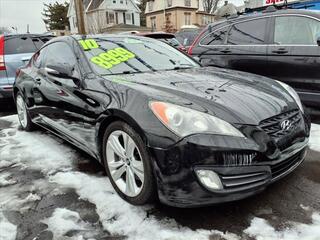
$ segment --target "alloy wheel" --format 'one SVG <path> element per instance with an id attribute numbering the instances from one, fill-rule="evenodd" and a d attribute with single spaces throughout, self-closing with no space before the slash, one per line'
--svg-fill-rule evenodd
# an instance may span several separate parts
<path id="1" fill-rule="evenodd" d="M 112 179 L 117 186 L 121 192 L 130 197 L 135 197 L 139 195 L 143 187 L 144 183 L 144 167 L 142 158 L 139 150 L 136 143 L 134 141 L 126 132 L 120 130 L 116 130 L 109 135 L 106 146 L 107 163 Z"/>
<path id="2" fill-rule="evenodd" d="M 24 129 L 25 128 L 27 127 L 27 120 L 28 122 L 27 116 L 27 112 L 26 105 L 21 95 L 18 95 L 16 99 L 16 103 L 18 116 L 20 123 Z"/>

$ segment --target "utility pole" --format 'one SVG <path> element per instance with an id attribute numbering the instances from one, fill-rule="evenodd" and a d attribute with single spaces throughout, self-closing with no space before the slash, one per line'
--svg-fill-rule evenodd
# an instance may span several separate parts
<path id="1" fill-rule="evenodd" d="M 84 18 L 84 14 L 83 1 L 81 0 L 74 0 L 76 15 L 78 31 L 78 33 L 84 35 L 86 34 L 85 27 Z"/>

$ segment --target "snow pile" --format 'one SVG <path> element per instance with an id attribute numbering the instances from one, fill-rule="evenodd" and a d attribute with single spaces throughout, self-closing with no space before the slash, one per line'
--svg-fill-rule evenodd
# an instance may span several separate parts
<path id="1" fill-rule="evenodd" d="M 153 240 L 164 239 L 185 240 L 188 235 L 188 239 L 201 240 L 208 240 L 211 235 L 218 235 L 227 240 L 235 240 L 239 238 L 235 235 L 230 233 L 225 233 L 215 230 L 203 230 L 201 229 L 194 231 L 186 227 L 179 226 L 174 220 L 170 219 L 162 220 L 158 220 L 153 217 L 147 217 L 146 210 L 151 207 L 136 207 L 127 203 L 118 196 L 114 191 L 108 179 L 104 177 L 98 177 L 92 176 L 78 172 L 60 172 L 55 175 L 50 177 L 50 181 L 57 183 L 67 188 L 74 188 L 80 197 L 93 203 L 96 205 L 99 216 L 104 228 L 113 235 L 124 235 L 128 236 L 130 240 L 149 240 L 151 235 Z"/>
<path id="2" fill-rule="evenodd" d="M 17 227 L 8 221 L 5 217 L 1 211 L 0 212 L 0 239 L 3 240 L 14 240 L 16 239 L 17 231 Z"/>
<path id="3" fill-rule="evenodd" d="M 251 225 L 244 232 L 250 236 L 255 238 L 258 240 L 273 240 L 277 239 L 282 240 L 320 240 L 320 214 L 316 213 L 313 213 L 312 218 L 312 224 L 309 225 L 301 223 L 294 223 L 293 227 L 284 230 L 278 231 L 273 228 L 267 221 L 261 218 L 255 218 L 251 221 Z"/>
<path id="4" fill-rule="evenodd" d="M 5 165 L 9 163 L 26 165 L 30 168 L 37 169 L 49 174 L 57 170 L 61 171 L 70 170 L 71 168 L 75 150 L 62 145 L 62 140 L 55 138 L 51 135 L 48 135 L 43 132 L 34 132 L 30 133 L 23 131 L 17 131 L 18 120 L 16 115 L 2 118 L 3 119 L 14 123 L 11 128 L 1 130 L 2 138 L 2 148 L 0 152 L 1 156 L 0 165 Z"/>
<path id="5" fill-rule="evenodd" d="M 48 225 L 48 230 L 52 231 L 53 235 L 54 235 L 54 239 L 62 239 L 65 235 L 67 233 L 70 231 L 81 230 L 85 230 L 87 229 L 86 224 L 81 220 L 80 215 L 76 212 L 63 208 L 56 208 L 54 212 L 51 217 L 47 219 L 42 221 L 44 223 Z"/>
<path id="6" fill-rule="evenodd" d="M 320 153 L 320 125 L 318 124 L 312 124 L 311 129 L 311 134 L 309 143 L 309 147 L 313 150 L 315 151 L 319 151 Z"/>
<path id="7" fill-rule="evenodd" d="M 16 180 L 12 179 L 10 173 L 4 172 L 2 173 L 0 173 L 0 187 L 8 186 L 11 185 L 16 184 Z"/>

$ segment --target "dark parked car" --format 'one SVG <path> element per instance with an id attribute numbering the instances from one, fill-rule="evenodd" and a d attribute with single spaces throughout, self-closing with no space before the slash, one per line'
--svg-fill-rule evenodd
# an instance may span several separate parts
<path id="1" fill-rule="evenodd" d="M 177 32 L 176 31 L 175 36 L 178 41 L 187 49 L 190 47 L 196 38 L 200 33 L 203 29 L 184 29 Z"/>
<path id="2" fill-rule="evenodd" d="M 247 197 L 260 191 L 270 184 L 294 170 L 305 158 L 310 128 L 310 123 L 305 115 L 299 98 L 292 88 L 280 82 L 247 73 L 210 67 L 203 68 L 191 58 L 165 43 L 149 38 L 134 36 L 100 35 L 98 36 L 86 36 L 61 37 L 52 40 L 34 55 L 29 65 L 21 69 L 14 85 L 14 95 L 22 129 L 29 130 L 36 124 L 49 130 L 87 152 L 103 164 L 113 186 L 120 196 L 132 204 L 143 204 L 151 200 L 156 196 L 164 203 L 180 207 L 197 206 L 236 200 Z"/>
<path id="3" fill-rule="evenodd" d="M 162 32 L 147 32 L 145 33 L 134 33 L 138 36 L 151 37 L 149 38 L 157 39 L 161 41 L 165 42 L 174 47 L 182 51 L 186 51 L 186 49 L 176 38 L 174 34 Z"/>
<path id="4" fill-rule="evenodd" d="M 39 50 L 44 43 L 50 40 L 53 36 L 48 35 L 20 34 L 8 34 L 4 35 L 0 35 L 0 99 L 5 98 L 12 98 L 12 87 L 16 74 L 16 70 L 20 67 L 28 63 L 31 57 L 35 52 Z"/>
<path id="5" fill-rule="evenodd" d="M 199 57 L 202 64 L 206 66 L 216 66 L 250 72 L 269 77 L 285 82 L 294 88 L 300 96 L 303 103 L 308 107 L 320 109 L 320 41 L 320 13 L 311 11 L 301 10 L 281 10 L 233 18 L 211 24 L 200 34 L 189 50 L 189 54 Z"/>

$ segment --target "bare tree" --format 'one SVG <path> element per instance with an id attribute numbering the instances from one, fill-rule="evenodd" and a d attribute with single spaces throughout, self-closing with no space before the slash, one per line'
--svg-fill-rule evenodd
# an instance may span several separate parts
<path id="1" fill-rule="evenodd" d="M 215 12 L 218 6 L 218 2 L 219 4 L 220 0 L 203 0 L 203 4 L 204 10 L 206 13 L 211 13 Z"/>

